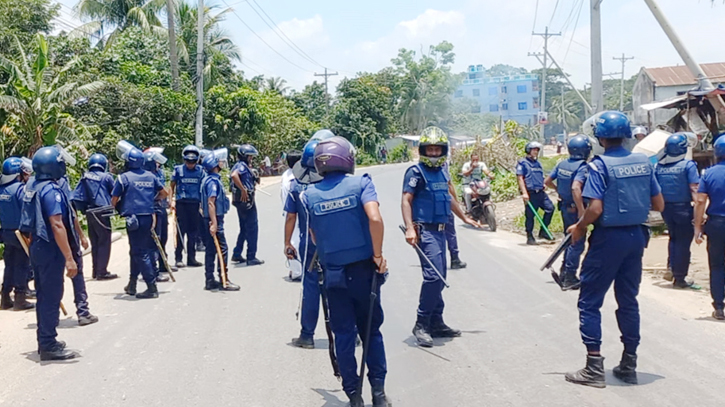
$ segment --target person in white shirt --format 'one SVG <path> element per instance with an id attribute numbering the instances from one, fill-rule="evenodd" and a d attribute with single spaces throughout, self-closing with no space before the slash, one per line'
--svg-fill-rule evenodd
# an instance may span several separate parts
<path id="1" fill-rule="evenodd" d="M 295 177 L 292 170 L 294 166 L 301 158 L 302 153 L 300 151 L 294 150 L 286 153 L 286 161 L 289 168 L 281 175 L 281 184 L 280 195 L 283 208 L 285 204 L 290 191 L 290 186 Z M 302 276 L 303 268 L 301 262 L 298 260 L 289 260 L 289 277 L 291 281 L 300 281 Z M 297 224 L 292 235 L 292 243 L 298 250 L 299 246 L 299 232 Z M 286 218 L 287 213 L 284 210 L 282 215 Z"/>
<path id="2" fill-rule="evenodd" d="M 472 191 L 469 185 L 471 182 L 481 180 L 484 173 L 488 178 L 492 178 L 495 176 L 488 169 L 485 163 L 479 160 L 479 157 L 477 153 L 471 153 L 471 161 L 465 163 L 462 168 L 464 191 L 464 198 L 467 209 L 470 213 L 471 207 L 471 199 Z"/>

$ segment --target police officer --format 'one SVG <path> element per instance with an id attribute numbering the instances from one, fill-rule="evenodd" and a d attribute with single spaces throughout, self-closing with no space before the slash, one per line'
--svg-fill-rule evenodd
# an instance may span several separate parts
<path id="1" fill-rule="evenodd" d="M 300 161 L 302 155 L 302 151 L 292 150 L 285 153 L 284 157 L 288 167 L 282 175 L 281 179 L 280 196 L 283 209 L 285 206 L 293 185 L 295 178 L 293 171 L 295 164 Z M 290 281 L 298 282 L 302 280 L 303 266 L 299 260 L 295 258 L 290 261 L 288 257 L 287 267 L 289 268 L 288 275 Z M 290 244 L 295 248 L 299 247 L 299 230 L 295 222 L 293 230 L 290 236 Z M 282 216 L 286 218 L 288 213 L 284 208 Z M 285 249 L 285 257 L 287 255 Z"/>
<path id="2" fill-rule="evenodd" d="M 451 204 L 453 199 L 449 189 L 449 180 L 446 172 L 441 169 L 446 161 L 448 145 L 447 137 L 440 128 L 430 127 L 424 130 L 419 142 L 420 163 L 409 168 L 404 177 L 402 204 L 403 217 L 406 227 L 406 241 L 412 245 L 418 243 L 424 254 L 435 266 L 445 279 L 446 273 L 446 247 L 445 226 L 452 212 L 469 225 L 480 227 L 478 223 L 465 215 L 459 205 Z M 412 331 L 420 347 L 433 347 L 433 337 L 459 337 L 462 331 L 448 327 L 443 320 L 444 301 L 441 293 L 445 284 L 425 259 L 419 255 L 424 279 L 422 284 L 416 323 Z"/>
<path id="3" fill-rule="evenodd" d="M 691 254 L 690 247 L 695 236 L 693 222 L 694 217 L 692 203 L 696 198 L 697 189 L 700 181 L 695 161 L 685 159 L 688 147 L 688 138 L 686 133 L 675 133 L 668 138 L 665 144 L 665 155 L 655 167 L 655 174 L 662 189 L 665 205 L 662 215 L 669 232 L 669 241 L 668 250 L 673 279 L 673 288 L 690 288 L 699 289 L 700 287 L 686 280 L 689 268 Z"/>
<path id="4" fill-rule="evenodd" d="M 587 170 L 587 160 L 593 148 L 588 137 L 580 134 L 570 139 L 567 144 L 567 149 L 569 153 L 569 158 L 558 163 L 554 169 L 545 180 L 545 185 L 556 189 L 560 199 L 558 205 L 561 212 L 565 230 L 577 222 L 584 212 L 584 204 L 581 195 L 581 186 L 585 180 Z M 568 247 L 565 252 L 561 270 L 561 276 L 562 290 L 578 289 L 580 283 L 576 276 L 579 266 L 581 254 L 584 250 L 584 241 L 583 239 Z M 578 194 L 574 193 L 574 181 L 579 179 Z M 556 185 L 552 182 L 556 180 Z"/>
<path id="5" fill-rule="evenodd" d="M 80 246 L 74 223 L 75 213 L 67 196 L 57 182 L 66 174 L 66 162 L 72 165 L 76 162 L 71 157 L 55 146 L 40 148 L 33 157 L 32 164 L 36 175 L 34 180 L 26 186 L 20 225 L 20 231 L 31 236 L 30 253 L 31 264 L 35 272 L 35 282 L 37 293 L 37 301 L 36 308 L 38 349 L 41 361 L 71 359 L 77 357 L 78 353 L 67 350 L 65 342 L 56 340 L 60 302 L 63 296 L 63 269 L 67 270 L 66 276 L 73 279 L 79 272 Z"/>
<path id="6" fill-rule="evenodd" d="M 206 249 L 205 244 L 205 231 L 208 227 L 208 225 L 204 218 L 204 217 L 200 210 L 199 217 L 199 233 L 197 234 L 196 245 L 196 252 L 205 252 Z M 199 156 L 198 164 L 202 169 L 204 176 L 208 175 L 208 171 L 204 168 L 203 163 L 204 158 L 213 151 L 206 149 L 200 149 Z"/>
<path id="7" fill-rule="evenodd" d="M 96 152 L 88 160 L 88 170 L 83 176 L 71 194 L 71 201 L 75 208 L 86 214 L 88 225 L 88 232 L 91 243 L 92 265 L 92 277 L 97 280 L 108 280 L 118 278 L 118 275 L 109 273 L 108 268 L 111 251 L 111 237 L 112 233 L 110 217 L 105 215 L 112 213 L 112 209 L 106 213 L 93 210 L 111 205 L 111 193 L 114 182 L 113 176 L 107 172 L 108 161 L 105 155 Z"/>
<path id="8" fill-rule="evenodd" d="M 128 149 L 121 148 L 121 142 L 117 152 L 120 158 L 126 161 L 126 171 L 117 177 L 112 193 L 112 204 L 126 220 L 130 253 L 130 278 L 129 283 L 125 288 L 126 293 L 140 299 L 158 298 L 158 290 L 152 264 L 152 257 L 157 249 L 150 230 L 154 227 L 154 200 L 167 198 L 166 190 L 155 175 L 143 169 L 144 157 L 141 151 L 132 146 Z M 140 273 L 147 285 L 147 290 L 137 294 L 137 280 Z"/>
<path id="9" fill-rule="evenodd" d="M 196 244 L 200 223 L 199 216 L 201 197 L 200 188 L 204 173 L 201 166 L 197 165 L 200 153 L 196 146 L 190 145 L 185 147 L 182 153 L 184 164 L 175 166 L 170 186 L 172 195 L 175 195 L 175 201 L 171 200 L 171 209 L 175 210 L 179 228 L 177 239 L 177 245 L 175 253 L 176 265 L 179 269 L 185 266 L 182 260 L 183 238 L 186 235 L 187 266 L 192 267 L 199 267 L 203 264 L 196 260 Z"/>
<path id="10" fill-rule="evenodd" d="M 321 139 L 329 139 L 335 136 L 332 132 L 324 130 L 316 133 L 310 141 L 304 147 L 301 158 L 293 167 L 294 178 L 290 186 L 290 190 L 284 207 L 286 214 L 284 242 L 284 253 L 289 261 L 301 261 L 303 276 L 302 280 L 301 329 L 299 337 L 293 339 L 292 344 L 297 347 L 308 349 L 314 349 L 314 333 L 318 321 L 321 291 L 319 285 L 320 273 L 316 265 L 310 266 L 313 260 L 314 254 L 317 249 L 309 232 L 309 219 L 310 215 L 301 199 L 301 195 L 309 186 L 322 180 L 315 168 L 314 158 L 315 150 Z M 292 244 L 293 233 L 298 230 L 298 248 Z M 294 228 L 297 223 L 298 228 Z"/>
<path id="11" fill-rule="evenodd" d="M 253 160 L 258 154 L 256 148 L 249 144 L 244 144 L 238 147 L 237 154 L 238 161 L 232 169 L 231 176 L 232 202 L 237 211 L 240 229 L 236 244 L 233 252 L 232 261 L 240 263 L 245 262 L 249 266 L 260 265 L 265 262 L 256 257 L 258 238 L 258 216 L 255 201 L 255 188 L 258 181 L 252 170 Z M 247 244 L 247 259 L 242 257 L 245 240 Z"/>
<path id="12" fill-rule="evenodd" d="M 6 310 L 11 308 L 17 311 L 31 309 L 36 306 L 27 300 L 28 296 L 28 284 L 30 269 L 30 261 L 15 233 L 19 229 L 25 185 L 32 172 L 32 164 L 28 158 L 11 157 L 4 161 L 2 167 L 2 174 L 0 178 L 0 237 L 5 246 L 3 259 L 5 266 L 0 301 L 0 309 Z M 14 288 L 15 293 L 14 302 L 10 295 Z"/>
<path id="13" fill-rule="evenodd" d="M 543 221 L 547 228 L 551 221 L 554 210 L 554 206 L 545 191 L 543 168 L 538 160 L 538 156 L 543 146 L 537 142 L 528 142 L 525 147 L 526 157 L 518 162 L 516 171 L 519 187 L 522 193 L 522 198 L 524 202 L 525 222 L 527 237 L 527 244 L 532 245 L 537 244 L 533 234 L 535 216 L 528 204 L 530 202 L 537 212 L 541 207 L 544 211 Z M 550 240 L 554 238 L 548 236 L 542 227 L 539 233 L 539 238 Z"/>
<path id="14" fill-rule="evenodd" d="M 604 359 L 600 354 L 601 338 L 601 319 L 600 310 L 605 296 L 613 282 L 618 308 L 616 314 L 624 349 L 620 364 L 613 371 L 615 376 L 626 383 L 637 384 L 636 352 L 640 339 L 640 319 L 637 299 L 642 273 L 642 257 L 648 236 L 648 229 L 643 225 L 647 220 L 650 208 L 659 211 L 663 210 L 664 202 L 650 162 L 644 154 L 631 153 L 622 147 L 623 140 L 633 137 L 628 118 L 620 112 L 610 111 L 604 113 L 596 120 L 595 136 L 605 150 L 604 155 L 596 156 L 589 165 L 589 174 L 582 195 L 590 200 L 582 218 L 568 229 L 574 243 L 585 237 L 589 225 L 594 224 L 594 229 L 589 239 L 589 248 L 583 262 L 581 274 L 581 289 L 578 302 L 581 336 L 587 349 L 587 363 L 582 370 L 565 374 L 566 381 L 601 388 L 605 387 Z"/>
<path id="15" fill-rule="evenodd" d="M 706 170 L 700 182 L 696 199 L 694 219 L 696 242 L 699 246 L 703 241 L 703 231 L 707 238 L 707 247 L 710 271 L 710 289 L 714 307 L 713 318 L 720 320 L 725 320 L 725 314 L 723 310 L 725 306 L 725 137 L 720 136 L 714 143 L 714 153 L 716 164 Z M 704 217 L 705 211 L 708 216 L 705 224 Z"/>
<path id="16" fill-rule="evenodd" d="M 320 142 L 315 149 L 315 165 L 317 172 L 325 178 L 318 183 L 309 185 L 303 195 L 310 218 L 310 227 L 314 235 L 321 264 L 325 272 L 325 287 L 328 293 L 331 327 L 335 335 L 335 343 L 342 381 L 343 389 L 349 398 L 351 407 L 361 407 L 365 404 L 359 391 L 362 379 L 356 371 L 355 346 L 356 337 L 359 332 L 369 350 L 366 363 L 369 368 L 368 378 L 372 388 L 373 406 L 390 406 L 384 388 L 387 370 L 383 338 L 380 328 L 383 321 L 383 314 L 380 298 L 380 285 L 374 277 L 374 273 L 386 274 L 387 265 L 382 253 L 384 223 L 380 215 L 377 195 L 370 176 L 347 176 L 354 173 L 355 161 L 353 146 L 343 137 L 334 137 Z M 372 289 L 376 293 L 369 333 L 367 329 Z"/>
<path id="17" fill-rule="evenodd" d="M 166 246 L 168 239 L 168 215 L 167 211 L 168 205 L 168 198 L 154 200 L 154 212 L 156 220 L 154 229 L 157 235 L 160 244 L 164 251 L 164 255 L 168 259 L 166 252 Z M 157 147 L 148 148 L 144 153 L 144 170 L 153 173 L 168 193 L 166 186 L 166 179 L 161 166 L 167 162 L 167 158 L 162 154 L 163 148 Z M 158 247 L 154 246 L 156 249 L 151 259 L 153 268 L 157 282 L 168 282 L 170 278 L 168 275 L 169 271 L 161 257 Z M 170 265 L 168 267 L 176 268 Z"/>
<path id="18" fill-rule="evenodd" d="M 450 268 L 453 269 L 462 269 L 467 267 L 467 263 L 463 262 L 460 258 L 460 252 L 457 239 L 457 235 L 455 227 L 455 218 L 452 212 L 449 215 L 445 228 L 445 235 L 448 248 L 451 257 Z M 448 161 L 442 166 L 448 181 L 449 192 L 452 199 L 451 205 L 460 205 L 455 188 L 451 180 Z M 447 158 L 450 162 L 450 151 Z"/>

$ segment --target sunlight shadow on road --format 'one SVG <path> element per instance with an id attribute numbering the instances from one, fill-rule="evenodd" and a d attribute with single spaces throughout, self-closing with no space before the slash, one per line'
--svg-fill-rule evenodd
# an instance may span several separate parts
<path id="1" fill-rule="evenodd" d="M 78 328 L 79 326 L 77 320 L 69 316 L 68 317 L 60 319 L 59 320 L 58 328 L 62 329 L 73 328 Z M 37 330 L 37 323 L 29 323 L 26 327 L 25 329 Z"/>
<path id="2" fill-rule="evenodd" d="M 637 372 L 638 385 L 633 385 L 625 383 L 616 378 L 610 369 L 605 372 L 606 378 L 605 376 L 606 386 L 622 387 L 639 386 L 650 384 L 656 381 L 662 379 L 666 377 L 654 374 Z M 562 376 L 562 380 L 566 380 L 564 378 L 565 372 L 545 372 L 541 375 L 547 375 Z"/>
<path id="3" fill-rule="evenodd" d="M 38 364 L 42 366 L 53 365 L 53 364 L 60 365 L 67 365 L 72 364 L 79 363 L 78 357 L 74 359 L 69 360 L 47 361 L 41 361 L 39 353 L 36 351 L 21 353 L 27 359 Z"/>
<path id="4" fill-rule="evenodd" d="M 708 317 L 699 317 L 694 319 L 697 321 L 703 321 L 716 323 L 721 324 L 725 324 L 725 321 L 719 320 L 716 319 L 711 316 L 706 316 Z"/>
<path id="5" fill-rule="evenodd" d="M 315 339 L 314 342 L 314 349 L 304 349 L 305 350 L 328 350 L 329 348 L 329 341 L 326 339 Z M 286 345 L 294 348 L 301 349 L 303 348 L 296 347 L 291 341 L 286 344 Z"/>
<path id="6" fill-rule="evenodd" d="M 450 362 L 450 360 L 428 349 L 418 346 L 417 342 L 414 336 L 409 336 L 406 340 L 402 341 L 410 347 L 418 349 L 433 356 L 448 362 Z M 445 342 L 449 342 L 452 341 L 452 338 L 435 338 L 434 341 L 434 347 L 439 346 L 443 346 Z"/>
<path id="7" fill-rule="evenodd" d="M 346 401 L 340 400 L 335 393 L 339 393 L 344 394 L 341 390 L 332 390 L 332 391 L 324 389 L 314 389 L 314 388 L 310 389 L 322 396 L 325 403 L 321 407 L 344 407 L 348 405 Z"/>

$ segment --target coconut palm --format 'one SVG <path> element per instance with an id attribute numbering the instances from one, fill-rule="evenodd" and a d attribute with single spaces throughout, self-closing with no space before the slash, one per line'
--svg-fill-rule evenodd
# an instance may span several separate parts
<path id="1" fill-rule="evenodd" d="M 565 97 L 563 101 L 560 97 L 556 97 L 552 100 L 551 109 L 551 116 L 552 121 L 562 124 L 566 130 L 566 128 L 575 128 L 580 121 L 579 117 L 574 112 L 577 110 L 576 105 L 574 100 Z"/>
<path id="2" fill-rule="evenodd" d="M 79 58 L 74 58 L 57 71 L 50 66 L 48 47 L 45 37 L 41 34 L 35 36 L 36 48 L 34 58 L 31 62 L 16 37 L 17 47 L 20 52 L 20 64 L 16 63 L 0 55 L 0 69 L 8 75 L 9 81 L 0 87 L 0 108 L 10 113 L 1 131 L 6 141 L 5 148 L 7 154 L 27 152 L 31 154 L 43 145 L 52 145 L 59 141 L 71 144 L 81 136 L 88 136 L 88 130 L 70 114 L 66 113 L 66 109 L 73 104 L 82 102 L 102 89 L 105 84 L 101 80 L 85 84 L 74 82 L 64 83 L 66 73 L 75 67 L 79 62 Z"/>
<path id="3" fill-rule="evenodd" d="M 130 26 L 138 26 L 148 32 L 153 32 L 159 35 L 167 35 L 158 17 L 158 12 L 166 6 L 166 0 L 80 0 L 74 9 L 82 19 L 90 21 L 73 31 L 78 33 L 91 34 L 100 38 L 107 45 L 113 42 L 120 32 Z"/>
<path id="4" fill-rule="evenodd" d="M 279 77 L 273 77 L 271 78 L 267 78 L 265 82 L 265 88 L 270 91 L 279 93 L 280 95 L 284 95 L 291 88 L 288 86 L 286 86 L 286 80 Z"/>

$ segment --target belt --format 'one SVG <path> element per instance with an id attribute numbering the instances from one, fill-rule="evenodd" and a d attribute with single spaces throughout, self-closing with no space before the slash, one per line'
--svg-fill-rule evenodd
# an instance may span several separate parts
<path id="1" fill-rule="evenodd" d="M 527 189 L 527 192 L 532 193 L 539 193 L 544 191 L 543 187 L 542 189 Z"/>
<path id="2" fill-rule="evenodd" d="M 445 230 L 446 224 L 442 223 L 419 223 L 420 227 L 424 230 L 431 231 L 436 231 L 440 232 Z"/>

